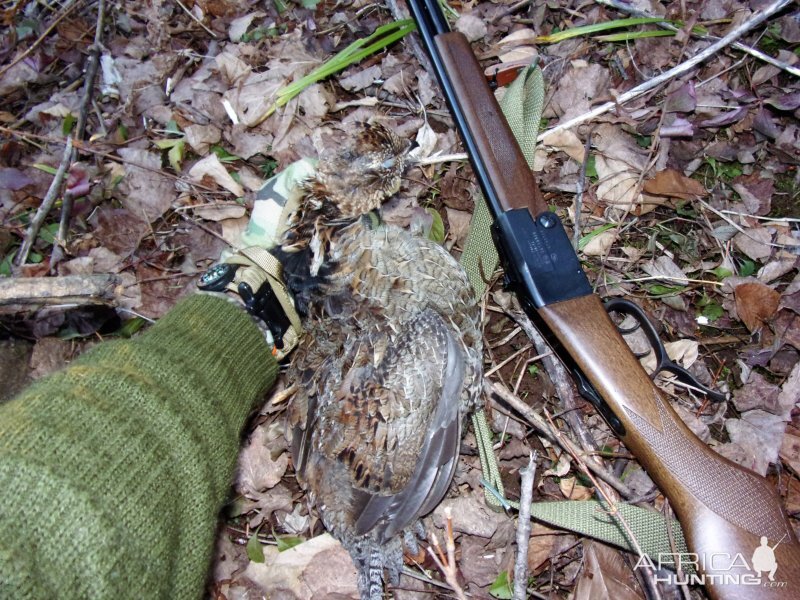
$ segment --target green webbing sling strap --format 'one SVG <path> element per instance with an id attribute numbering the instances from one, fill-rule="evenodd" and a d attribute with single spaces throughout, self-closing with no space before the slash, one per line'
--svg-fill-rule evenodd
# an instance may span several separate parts
<path id="1" fill-rule="evenodd" d="M 586 501 L 534 502 L 531 507 L 532 518 L 562 529 L 566 529 L 635 552 L 634 547 L 619 520 L 623 519 L 634 534 L 641 550 L 657 564 L 660 555 L 664 556 L 676 552 L 689 552 L 679 524 L 676 520 L 670 520 L 675 548 L 671 546 L 668 523 L 664 516 L 652 510 L 622 503 L 618 505 L 619 517 L 614 516 L 600 501 Z M 544 84 L 541 71 L 536 67 L 529 67 L 520 73 L 500 101 L 500 106 L 531 168 L 544 102 Z M 499 258 L 490 233 L 492 217 L 483 196 L 476 193 L 473 219 L 461 262 L 479 298 L 484 292 L 487 280 L 498 266 Z M 503 507 L 519 508 L 517 504 L 504 498 L 504 490 L 493 449 L 492 433 L 487 423 L 485 413 L 481 411 L 472 416 L 485 483 L 485 496 L 488 504 L 499 511 Z M 662 564 L 669 566 L 668 560 L 661 560 Z"/>

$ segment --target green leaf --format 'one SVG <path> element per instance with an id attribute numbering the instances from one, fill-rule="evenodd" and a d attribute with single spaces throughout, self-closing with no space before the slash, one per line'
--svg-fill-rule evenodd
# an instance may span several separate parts
<path id="1" fill-rule="evenodd" d="M 169 139 L 154 140 L 154 144 L 160 149 L 164 150 L 166 149 L 170 149 L 183 142 L 183 138 L 172 138 Z"/>
<path id="2" fill-rule="evenodd" d="M 62 124 L 62 135 L 67 136 L 73 129 L 76 122 L 76 118 L 70 113 L 66 115 Z"/>
<path id="3" fill-rule="evenodd" d="M 510 600 L 513 596 L 513 590 L 511 584 L 510 578 L 507 571 L 502 571 L 497 577 L 490 587 L 489 591 L 490 595 L 501 600 Z"/>
<path id="4" fill-rule="evenodd" d="M 222 147 L 218 145 L 211 146 L 211 151 L 217 156 L 220 162 L 227 163 L 232 163 L 241 160 L 241 158 L 233 154 L 232 154 Z"/>
<path id="5" fill-rule="evenodd" d="M 14 258 L 16 254 L 16 250 L 7 254 L 0 263 L 0 276 L 12 276 L 12 263 Z"/>
<path id="6" fill-rule="evenodd" d="M 711 322 L 715 321 L 723 316 L 725 313 L 724 309 L 718 304 L 714 302 L 709 302 L 703 309 L 701 314 L 706 317 Z"/>
<path id="7" fill-rule="evenodd" d="M 589 179 L 593 181 L 597 181 L 598 177 L 596 166 L 596 157 L 594 154 L 590 154 L 587 159 L 586 164 L 586 175 Z"/>
<path id="8" fill-rule="evenodd" d="M 146 320 L 140 317 L 135 317 L 124 322 L 124 323 L 116 333 L 123 338 L 130 338 L 144 326 L 147 322 Z"/>
<path id="9" fill-rule="evenodd" d="M 42 262 L 43 260 L 43 255 L 39 253 L 31 251 L 28 257 L 28 261 L 33 264 L 38 264 Z"/>
<path id="10" fill-rule="evenodd" d="M 752 275 L 756 270 L 756 266 L 753 260 L 744 259 L 739 268 L 739 276 L 746 277 Z"/>
<path id="11" fill-rule="evenodd" d="M 258 530 L 252 534 L 246 545 L 246 553 L 251 562 L 260 563 L 265 562 L 265 559 L 262 546 L 258 538 Z"/>
<path id="12" fill-rule="evenodd" d="M 318 6 L 319 0 L 299 0 L 302 7 L 313 10 Z"/>
<path id="13" fill-rule="evenodd" d="M 532 378 L 536 379 L 538 375 L 540 370 L 538 366 L 536 365 L 531 365 L 527 368 L 528 372 Z"/>
<path id="14" fill-rule="evenodd" d="M 282 0 L 273 0 L 273 1 L 275 8 L 279 15 L 283 13 L 287 10 L 287 6 L 285 2 Z"/>
<path id="15" fill-rule="evenodd" d="M 45 164 L 39 163 L 35 163 L 31 166 L 51 175 L 55 176 L 57 172 L 57 168 Z"/>
<path id="16" fill-rule="evenodd" d="M 277 99 L 272 106 L 268 109 L 263 118 L 267 118 L 279 108 L 287 103 L 312 84 L 338 72 L 372 54 L 383 49 L 416 29 L 414 22 L 410 19 L 405 19 L 382 25 L 366 38 L 356 40 L 330 59 L 299 80 L 277 91 Z"/>
<path id="17" fill-rule="evenodd" d="M 681 286 L 669 286 L 658 284 L 654 284 L 647 287 L 648 291 L 655 296 L 675 295 L 681 293 L 685 288 Z"/>
<path id="18" fill-rule="evenodd" d="M 608 224 L 601 226 L 580 238 L 578 245 L 579 250 L 584 249 L 589 242 L 596 237 L 607 230 L 612 229 L 617 226 L 614 224 Z"/>
<path id="19" fill-rule="evenodd" d="M 643 18 L 638 17 L 634 18 L 619 19 L 585 26 L 567 29 L 550 35 L 540 36 L 536 38 L 536 43 L 555 43 L 563 40 L 609 30 L 628 27 L 645 24 L 650 24 L 664 22 L 664 18 L 653 17 Z"/>
<path id="20" fill-rule="evenodd" d="M 166 131 L 170 133 L 179 134 L 183 135 L 182 134 L 182 133 L 178 126 L 176 121 L 174 120 L 170 120 L 166 126 Z"/>
<path id="21" fill-rule="evenodd" d="M 306 540 L 304 538 L 297 536 L 276 536 L 277 546 L 279 552 L 282 552 L 298 545 L 304 542 Z"/>
<path id="22" fill-rule="evenodd" d="M 181 139 L 178 144 L 175 144 L 168 152 L 168 159 L 172 167 L 176 173 L 179 173 L 181 168 L 181 162 L 184 156 L 185 146 L 185 140 Z"/>
<path id="23" fill-rule="evenodd" d="M 425 210 L 431 215 L 433 220 L 430 231 L 428 235 L 429 239 L 441 244 L 445 241 L 445 233 L 444 224 L 441 215 L 434 209 L 429 207 Z"/>
<path id="24" fill-rule="evenodd" d="M 59 223 L 48 223 L 41 228 L 39 232 L 38 238 L 45 242 L 47 244 L 51 244 L 55 243 L 55 237 L 58 231 L 59 227 Z"/>
<path id="25" fill-rule="evenodd" d="M 721 266 L 709 271 L 717 277 L 717 279 L 722 280 L 733 275 L 733 272 L 730 270 Z"/>
<path id="26" fill-rule="evenodd" d="M 678 215 L 694 219 L 698 217 L 697 212 L 695 211 L 693 206 L 690 202 L 682 201 L 677 204 L 676 211 Z"/>

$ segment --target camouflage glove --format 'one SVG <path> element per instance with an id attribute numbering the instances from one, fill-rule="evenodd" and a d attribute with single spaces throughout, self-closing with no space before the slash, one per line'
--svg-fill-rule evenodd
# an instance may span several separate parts
<path id="1" fill-rule="evenodd" d="M 288 217 L 295 208 L 300 193 L 298 184 L 314 172 L 315 162 L 303 158 L 269 180 L 257 194 L 250 221 L 241 239 L 241 249 L 223 253 L 220 263 L 212 267 L 202 275 L 198 282 L 199 289 L 204 292 L 226 293 L 242 303 L 247 311 L 256 318 L 269 343 L 273 346 L 273 353 L 279 361 L 297 345 L 301 331 L 301 324 L 291 295 L 283 281 L 281 264 L 268 250 L 279 243 Z"/>

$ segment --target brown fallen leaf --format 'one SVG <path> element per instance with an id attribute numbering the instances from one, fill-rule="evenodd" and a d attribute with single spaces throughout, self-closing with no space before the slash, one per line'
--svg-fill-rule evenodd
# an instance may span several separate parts
<path id="1" fill-rule="evenodd" d="M 546 566 L 547 561 L 556 553 L 554 550 L 559 539 L 566 536 L 562 531 L 552 529 L 538 522 L 534 522 L 529 541 L 527 558 L 529 571 L 535 575 L 541 572 Z"/>
<path id="2" fill-rule="evenodd" d="M 583 486 L 577 483 L 577 478 L 573 477 L 562 478 L 559 483 L 559 487 L 566 498 L 570 500 L 587 500 L 593 497 L 593 488 Z"/>
<path id="3" fill-rule="evenodd" d="M 619 551 L 594 541 L 586 540 L 583 544 L 584 567 L 573 594 L 574 600 L 631 600 L 646 597 L 638 584 L 635 576 L 622 557 Z"/>
<path id="4" fill-rule="evenodd" d="M 699 181 L 686 177 L 674 169 L 666 169 L 657 173 L 652 179 L 645 181 L 643 189 L 646 193 L 655 195 L 688 200 L 699 196 L 703 196 L 707 193 L 703 185 Z"/>
<path id="5" fill-rule="evenodd" d="M 358 598 L 357 582 L 356 572 L 349 554 L 333 537 L 326 533 L 282 552 L 271 546 L 264 546 L 265 563 L 250 562 L 243 575 L 257 585 L 267 598 L 280 598 L 288 600 L 309 600 L 323 598 L 350 598 L 354 600 Z"/>
<path id="6" fill-rule="evenodd" d="M 736 310 L 739 318 L 752 333 L 762 328 L 765 321 L 769 320 L 776 312 L 780 301 L 780 294 L 765 284 L 752 282 L 739 285 L 734 290 Z"/>
<path id="7" fill-rule="evenodd" d="M 250 498 L 257 499 L 261 497 L 261 493 L 275 486 L 283 476 L 288 466 L 288 453 L 281 451 L 282 439 L 278 440 L 279 426 L 263 426 L 257 428 L 253 433 L 249 443 L 240 453 L 238 468 L 235 485 L 240 492 Z"/>

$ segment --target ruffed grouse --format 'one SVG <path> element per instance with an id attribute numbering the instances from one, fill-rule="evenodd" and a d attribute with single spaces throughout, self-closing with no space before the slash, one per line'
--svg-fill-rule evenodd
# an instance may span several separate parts
<path id="1" fill-rule="evenodd" d="M 287 377 L 299 387 L 289 411 L 292 452 L 297 475 L 311 494 L 327 529 L 343 544 L 355 561 L 361 600 L 376 600 L 382 597 L 384 568 L 394 584 L 402 566 L 402 540 L 423 515 L 433 510 L 447 492 L 455 471 L 465 417 L 478 401 L 482 349 L 478 307 L 467 277 L 452 256 L 439 244 L 395 226 L 377 223 L 368 214 L 398 191 L 411 145 L 380 125 L 367 125 L 359 132 L 354 147 L 319 163 L 316 175 L 304 184 L 302 200 L 277 253 L 284 266 L 284 275 L 304 320 L 305 335 L 293 356 Z"/>

